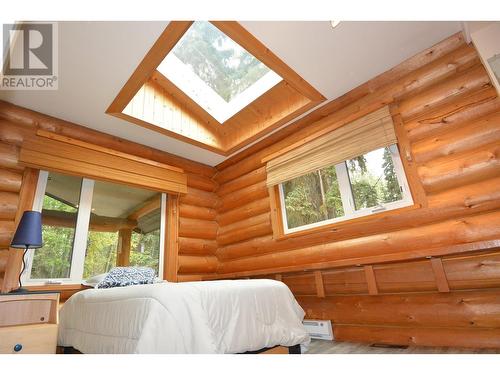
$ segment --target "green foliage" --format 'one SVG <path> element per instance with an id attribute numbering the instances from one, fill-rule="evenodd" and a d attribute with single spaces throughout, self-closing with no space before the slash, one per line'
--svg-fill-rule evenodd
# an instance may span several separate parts
<path id="1" fill-rule="evenodd" d="M 347 161 L 347 165 L 349 169 L 352 173 L 356 172 L 356 170 L 360 170 L 358 171 L 363 174 L 367 173 L 367 161 L 365 156 L 361 154 L 361 156 L 356 157 Z"/>
<path id="2" fill-rule="evenodd" d="M 199 22 L 194 23 L 175 48 L 173 52 L 183 63 L 190 66 L 196 74 L 224 99 L 228 102 L 237 95 L 245 90 L 269 72 L 268 68 L 253 56 L 241 48 L 231 48 L 232 41 L 209 22 Z"/>
<path id="3" fill-rule="evenodd" d="M 344 211 L 340 194 L 340 191 L 337 179 L 336 171 L 334 166 L 330 166 L 332 167 L 325 168 L 320 171 L 322 177 L 325 194 L 326 206 L 327 212 L 327 216 L 329 219 L 337 217 L 340 217 L 344 215 Z"/>
<path id="4" fill-rule="evenodd" d="M 394 165 L 389 148 L 384 148 L 383 162 L 382 166 L 384 170 L 384 176 L 386 183 L 384 191 L 384 202 L 390 202 L 396 201 L 402 199 L 402 194 L 397 177 L 395 172 Z"/>
<path id="5" fill-rule="evenodd" d="M 31 278 L 52 279 L 69 278 L 75 229 L 42 225 L 42 233 L 44 246 L 35 252 L 31 274 Z M 118 232 L 103 232 L 89 231 L 88 236 L 83 278 L 85 279 L 97 274 L 108 272 L 116 263 L 118 236 Z M 131 242 L 130 265 L 145 266 L 158 270 L 158 265 L 160 245 L 160 229 L 146 234 L 133 232 Z M 46 195 L 44 198 L 43 209 L 77 213 L 78 209 L 63 202 Z"/>
<path id="6" fill-rule="evenodd" d="M 284 183 L 283 188 L 285 196 L 285 204 L 287 215 L 288 228 L 292 228 L 325 220 L 337 217 L 344 215 L 336 173 L 334 167 L 329 167 L 322 170 L 305 175 Z"/>
<path id="7" fill-rule="evenodd" d="M 133 232 L 131 242 L 130 265 L 139 266 L 145 266 L 153 268 L 158 272 L 159 255 L 160 245 L 160 229 L 158 229 L 149 233 L 145 234 Z"/>
<path id="8" fill-rule="evenodd" d="M 86 279 L 95 275 L 107 272 L 116 264 L 116 258 L 118 239 L 118 232 L 101 232 L 89 231 L 88 234 L 87 247 L 84 265 L 84 269 L 83 278 Z"/>
<path id="9" fill-rule="evenodd" d="M 31 272 L 31 278 L 65 278 L 69 277 L 75 228 L 62 228 L 44 225 L 42 227 L 42 237 L 44 242 L 44 246 L 34 252 L 33 264 Z M 43 204 L 43 209 L 55 210 L 60 211 L 76 213 L 77 209 L 61 201 L 59 201 L 45 194 Z"/>
<path id="10" fill-rule="evenodd" d="M 77 208 L 70 205 L 62 201 L 56 199 L 48 195 L 44 195 L 43 205 L 43 209 L 46 209 L 60 211 L 74 213 L 75 213 L 79 210 Z"/>
<path id="11" fill-rule="evenodd" d="M 319 171 L 287 181 L 283 185 L 288 226 L 292 228 L 342 216 L 345 215 L 336 173 L 335 166 L 330 166 Z M 402 199 L 402 194 L 389 148 L 384 148 L 383 157 L 379 157 L 381 151 L 359 156 L 346 162 L 356 210 L 373 207 L 383 203 L 398 201 Z"/>
<path id="12" fill-rule="evenodd" d="M 374 175 L 368 171 L 366 157 L 363 155 L 347 161 L 349 176 L 351 184 L 353 197 L 354 197 L 355 209 L 358 210 L 364 208 L 373 207 L 379 204 L 379 198 L 383 191 L 383 187 L 380 183 L 380 178 Z"/>

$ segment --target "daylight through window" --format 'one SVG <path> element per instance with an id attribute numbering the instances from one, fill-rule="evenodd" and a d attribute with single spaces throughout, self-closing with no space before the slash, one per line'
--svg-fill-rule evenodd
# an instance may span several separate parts
<path id="1" fill-rule="evenodd" d="M 156 270 L 158 276 L 162 277 L 162 251 L 164 219 L 161 213 L 164 206 L 166 197 L 160 193 L 143 189 L 117 184 L 69 176 L 57 173 L 41 171 L 35 202 L 34 209 L 42 209 L 43 247 L 31 252 L 27 269 L 23 277 L 27 283 L 53 282 L 64 283 L 78 283 L 93 276 L 107 272 L 116 265 L 148 266 Z"/>
<path id="2" fill-rule="evenodd" d="M 228 119 L 280 82 L 283 79 L 208 21 L 196 21 L 174 47 L 157 69 L 161 73 L 218 121 L 222 123 Z"/>
<path id="3" fill-rule="evenodd" d="M 285 232 L 292 232 L 330 223 L 368 215 L 413 204 L 412 199 L 399 155 L 397 145 L 392 145 L 387 147 L 381 148 L 332 166 L 327 167 L 287 181 L 280 185 L 280 193 Z"/>

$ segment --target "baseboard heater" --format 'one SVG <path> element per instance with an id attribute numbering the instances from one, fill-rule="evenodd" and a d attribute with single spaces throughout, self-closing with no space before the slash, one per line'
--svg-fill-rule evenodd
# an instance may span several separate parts
<path id="1" fill-rule="evenodd" d="M 325 340 L 334 340 L 333 334 L 332 325 L 330 320 L 303 320 L 303 324 L 306 330 L 309 334 L 311 338 Z"/>

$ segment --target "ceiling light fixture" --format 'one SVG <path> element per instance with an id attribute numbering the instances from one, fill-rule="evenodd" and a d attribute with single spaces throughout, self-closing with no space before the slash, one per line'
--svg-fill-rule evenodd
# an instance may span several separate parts
<path id="1" fill-rule="evenodd" d="M 338 26 L 341 21 L 330 21 L 331 27 L 334 28 Z"/>

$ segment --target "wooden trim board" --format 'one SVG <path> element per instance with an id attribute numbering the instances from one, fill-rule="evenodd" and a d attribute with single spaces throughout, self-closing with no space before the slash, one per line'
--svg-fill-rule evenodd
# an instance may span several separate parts
<path id="1" fill-rule="evenodd" d="M 159 65 L 189 28 L 194 21 L 171 21 L 107 109 L 106 113 L 126 120 L 135 124 L 225 156 L 235 152 L 260 137 L 309 110 L 325 100 L 324 96 L 295 72 L 236 21 L 211 21 L 212 24 L 282 77 L 283 81 L 262 95 L 222 124 L 217 121 L 193 100 L 179 89 L 169 80 L 156 70 Z M 187 115 L 193 124 L 188 125 L 181 116 L 174 121 L 180 121 L 175 128 L 156 123 L 153 116 L 136 115 L 126 112 L 127 107 L 146 85 L 158 86 L 153 97 L 163 97 L 173 106 L 173 110 Z M 151 110 L 151 96 L 146 100 L 140 100 L 146 110 L 146 103 Z M 204 134 L 201 138 L 193 132 L 200 132 Z M 268 103 L 272 98 L 273 106 Z"/>

